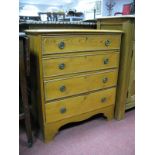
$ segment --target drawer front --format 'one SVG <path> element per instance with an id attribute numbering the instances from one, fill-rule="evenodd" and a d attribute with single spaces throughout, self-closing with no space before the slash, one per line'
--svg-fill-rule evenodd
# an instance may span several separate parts
<path id="1" fill-rule="evenodd" d="M 101 50 L 106 49 L 104 50 L 111 49 L 120 49 L 121 34 L 112 34 L 110 35 L 86 35 L 70 36 L 66 36 L 48 37 L 43 37 L 42 40 L 42 50 L 43 54 L 57 53 L 72 52 L 96 50 Z"/>
<path id="2" fill-rule="evenodd" d="M 43 58 L 43 73 L 44 77 L 48 77 L 61 75 L 73 73 L 89 71 L 104 69 L 116 67 L 118 67 L 119 63 L 119 53 L 117 52 L 110 52 L 107 54 L 95 55 L 82 55 L 77 57 L 75 56 L 68 57 L 52 58 L 51 59 Z"/>
<path id="3" fill-rule="evenodd" d="M 48 123 L 70 117 L 84 113 L 98 109 L 109 106 L 115 104 L 115 100 L 116 88 L 110 88 L 112 89 L 103 90 L 92 93 L 85 95 L 76 97 L 68 98 L 66 99 L 53 102 L 52 102 L 45 104 L 45 112 L 46 122 Z"/>
<path id="4" fill-rule="evenodd" d="M 54 80 L 46 81 L 44 83 L 45 93 L 45 97 L 46 101 L 63 97 L 65 97 L 77 94 L 88 92 L 94 90 L 115 86 L 117 82 L 117 69 L 114 69 L 116 70 L 98 72 L 90 74 L 83 75 L 71 77 L 70 78 L 62 79 L 62 78 Z"/>

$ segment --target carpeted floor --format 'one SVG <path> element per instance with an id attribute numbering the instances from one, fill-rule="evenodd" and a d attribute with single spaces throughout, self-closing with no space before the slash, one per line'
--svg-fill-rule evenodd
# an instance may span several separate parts
<path id="1" fill-rule="evenodd" d="M 131 110 L 131 111 L 126 112 L 126 116 L 124 120 L 119 121 L 113 120 L 108 122 L 105 118 L 99 117 L 92 118 L 82 123 L 77 123 L 76 125 L 72 125 L 69 127 L 62 129 L 57 135 L 54 139 L 54 140 L 47 144 L 44 144 L 40 139 L 36 138 L 35 137 L 34 143 L 32 148 L 27 148 L 26 140 L 26 136 L 23 129 L 20 129 L 19 138 L 19 154 L 22 155 L 134 155 L 135 153 L 135 110 Z"/>

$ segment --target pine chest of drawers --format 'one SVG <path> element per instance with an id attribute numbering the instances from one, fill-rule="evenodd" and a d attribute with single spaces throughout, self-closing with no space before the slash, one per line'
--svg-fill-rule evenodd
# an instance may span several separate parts
<path id="1" fill-rule="evenodd" d="M 44 30 L 26 30 L 27 35 L 29 36 L 31 57 L 31 87 L 33 107 L 38 109 L 37 118 L 39 120 L 45 142 L 50 141 L 58 131 L 60 127 L 68 123 L 81 121 L 101 112 L 109 120 L 113 118 L 115 103 L 115 99 L 117 84 L 117 78 L 119 66 L 119 61 L 121 38 L 122 31 L 96 30 Z"/>

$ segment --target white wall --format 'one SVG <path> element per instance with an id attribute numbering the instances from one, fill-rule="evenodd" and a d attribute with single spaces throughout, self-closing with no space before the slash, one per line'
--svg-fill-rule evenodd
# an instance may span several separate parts
<path id="1" fill-rule="evenodd" d="M 57 0 L 24 0 L 20 0 L 19 3 L 20 8 L 19 11 L 19 15 L 25 15 L 36 16 L 37 14 L 37 12 L 45 12 L 50 11 L 48 12 L 57 11 L 61 11 L 68 12 L 68 10 L 75 10 L 81 12 L 83 12 L 85 15 L 85 19 L 93 19 L 94 17 L 94 13 L 93 11 L 95 4 L 96 1 L 101 1 L 101 13 L 99 14 L 96 13 L 96 18 L 101 17 L 102 17 L 103 13 L 103 2 L 106 0 L 61 0 L 61 2 Z"/>
<path id="2" fill-rule="evenodd" d="M 86 13 L 85 14 L 85 19 L 93 19 L 94 17 L 94 13 L 89 13 L 88 9 L 89 10 L 91 10 L 93 6 L 87 4 L 89 4 L 99 0 L 61 0 L 61 2 L 57 0 L 20 0 L 19 2 L 20 10 L 20 14 L 38 15 L 37 14 L 38 11 L 42 12 L 45 11 L 60 10 L 64 10 L 65 12 L 71 9 Z M 126 4 L 133 2 L 133 0 L 111 0 L 114 1 L 115 3 L 115 5 L 112 11 L 112 15 L 114 15 L 115 12 L 122 12 L 123 5 Z M 104 16 L 108 16 L 109 13 L 108 12 L 106 5 L 106 3 L 110 1 L 110 0 L 101 0 L 101 13 L 100 15 L 96 15 L 96 19 L 97 18 Z"/>
<path id="3" fill-rule="evenodd" d="M 76 10 L 84 13 L 85 17 L 85 20 L 89 19 L 93 19 L 94 17 L 94 9 L 96 9 L 96 2 L 102 3 L 101 4 L 100 6 L 99 4 L 100 12 L 101 13 L 97 13 L 96 11 L 95 17 L 97 18 L 102 16 L 103 12 L 103 0 L 78 0 L 78 3 L 76 5 Z"/>
<path id="4" fill-rule="evenodd" d="M 29 15 L 33 16 L 37 15 L 37 12 L 45 12 L 50 11 L 48 12 L 57 11 L 68 11 L 70 9 L 75 8 L 76 4 L 77 4 L 78 0 L 60 0 L 62 1 L 56 0 L 19 0 L 19 15 Z"/>

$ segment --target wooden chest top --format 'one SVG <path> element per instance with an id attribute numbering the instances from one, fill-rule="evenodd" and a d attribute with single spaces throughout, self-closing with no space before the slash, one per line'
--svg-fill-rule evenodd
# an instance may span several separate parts
<path id="1" fill-rule="evenodd" d="M 24 31 L 28 34 L 44 34 L 48 35 L 58 33 L 56 34 L 61 33 L 72 33 L 76 34 L 79 33 L 77 34 L 84 33 L 94 33 L 92 34 L 99 33 L 123 33 L 123 31 L 117 30 L 91 30 L 87 29 L 89 30 L 83 29 L 28 29 L 30 30 L 26 30 Z"/>

